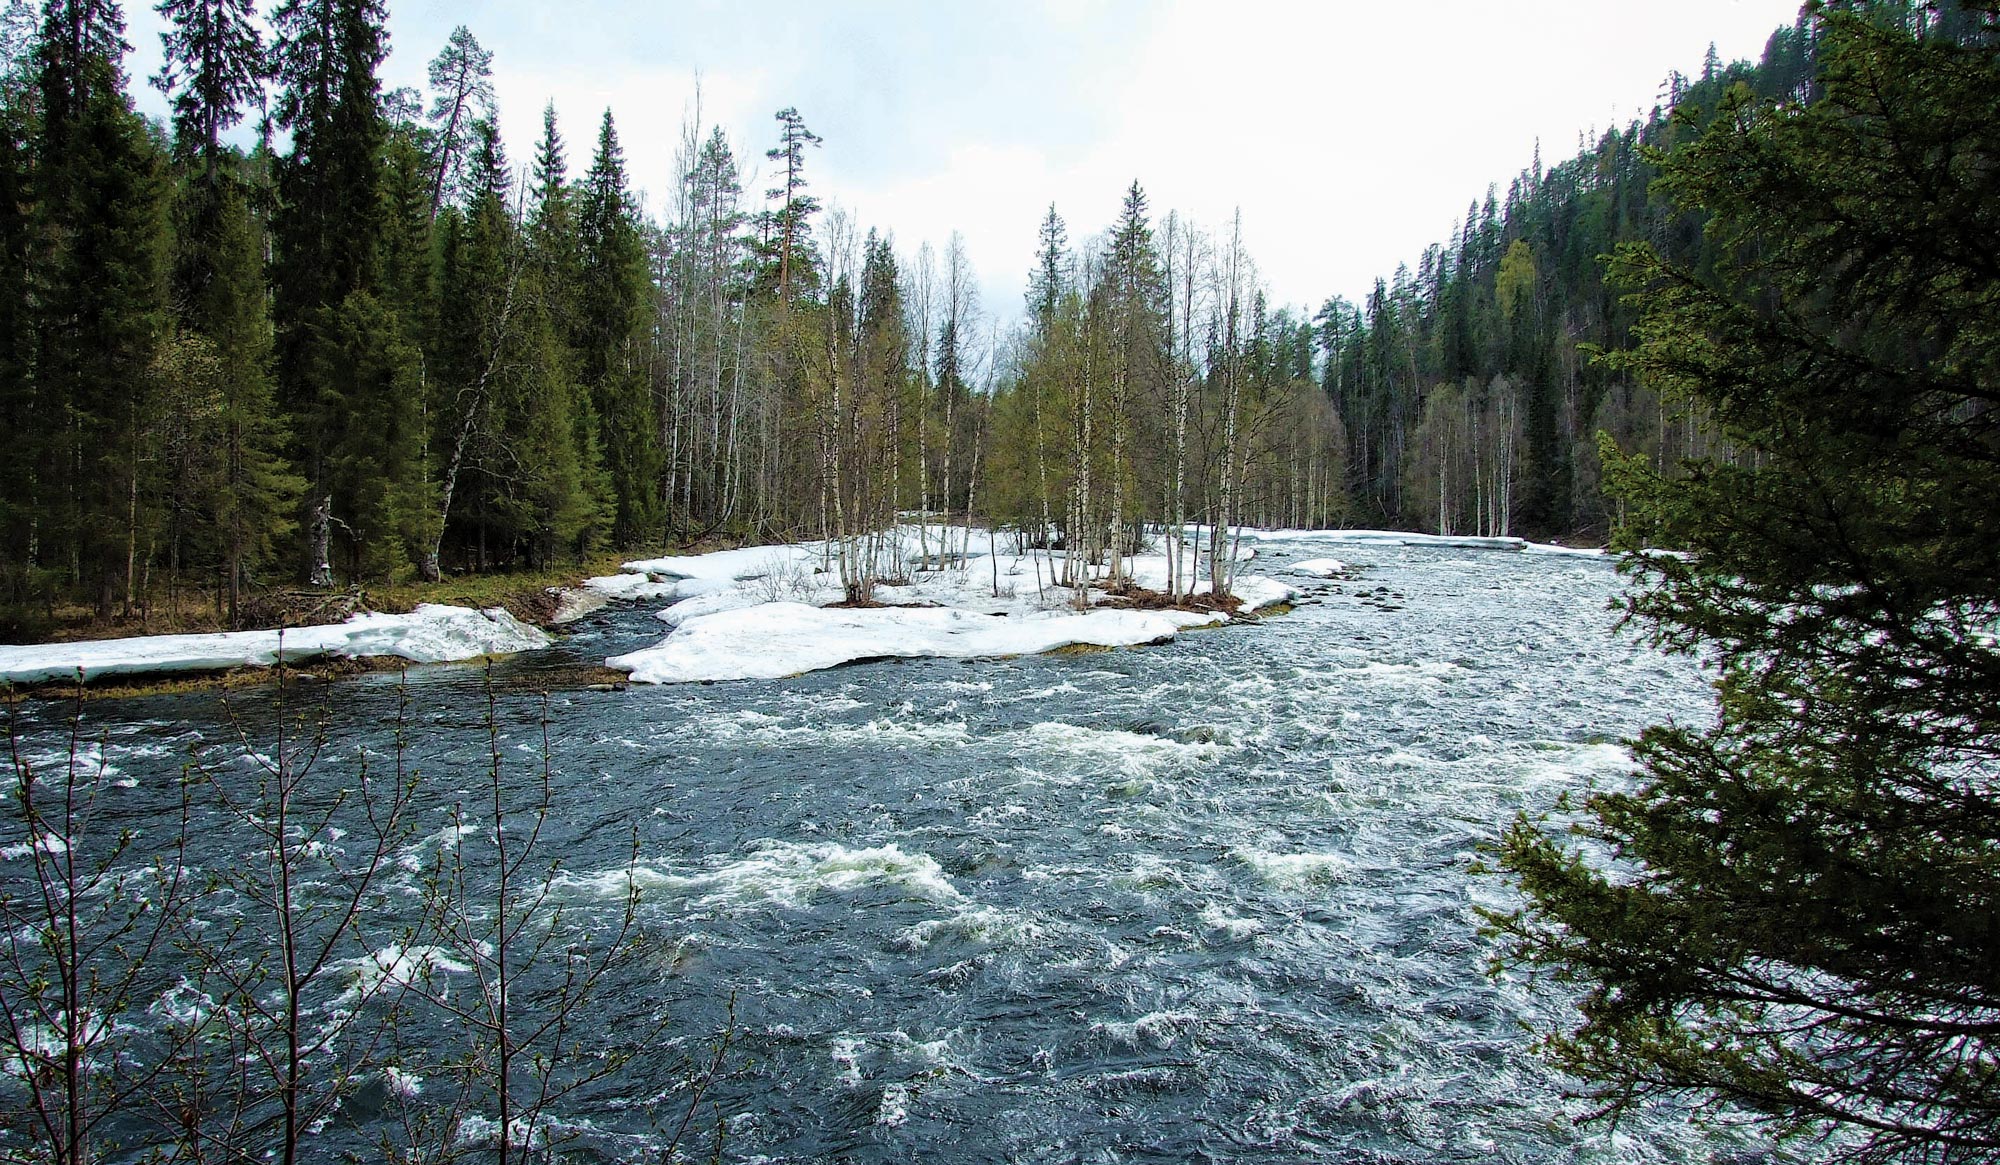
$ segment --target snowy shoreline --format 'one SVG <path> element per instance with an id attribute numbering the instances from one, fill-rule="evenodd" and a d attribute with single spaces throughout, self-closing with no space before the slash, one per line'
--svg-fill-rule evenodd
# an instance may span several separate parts
<path id="1" fill-rule="evenodd" d="M 612 603 L 659 603 L 668 632 L 654 646 L 608 658 L 605 665 L 645 684 L 783 678 L 863 660 L 895 658 L 999 658 L 1081 647 L 1110 648 L 1168 643 L 1182 631 L 1229 622 L 1225 612 L 1124 607 L 1103 589 L 1102 565 L 1084 596 L 1057 584 L 1061 552 L 1005 553 L 987 530 L 902 528 L 871 540 L 898 576 L 876 584 L 871 607 L 845 608 L 832 548 L 816 544 L 785 544 L 630 561 L 621 574 L 592 578 L 559 593 L 558 625 Z M 343 623 L 289 629 L 157 636 L 0 647 L 0 686 L 270 667 L 283 660 L 390 658 L 417 663 L 454 662 L 546 648 L 553 637 L 504 611 L 425 604 L 408 614 L 361 614 Z M 1290 542 L 1485 550 L 1601 557 L 1607 552 L 1539 544 L 1516 538 L 1452 537 L 1392 530 L 1238 530 L 1238 563 L 1256 555 L 1245 543 Z M 1296 597 L 1298 588 L 1265 576 L 1243 574 L 1231 580 L 1241 615 L 1268 609 Z M 1126 576 L 1138 588 L 1168 590 L 1168 558 L 1158 553 L 1128 558 Z M 1299 576 L 1338 577 L 1349 568 L 1336 559 L 1312 559 L 1288 568 Z M 1197 574 L 1183 557 L 1179 577 Z"/>
<path id="2" fill-rule="evenodd" d="M 453 662 L 547 647 L 552 640 L 546 633 L 513 617 L 503 608 L 476 609 L 425 604 L 408 614 L 361 614 L 342 623 L 288 629 L 137 637 L 39 645 L 0 645 L 0 684 L 28 685 L 69 680 L 189 672 L 215 672 L 244 667 L 272 667 L 282 659 L 288 664 L 324 658 L 360 659 L 374 657 L 400 658 L 415 663 Z"/>

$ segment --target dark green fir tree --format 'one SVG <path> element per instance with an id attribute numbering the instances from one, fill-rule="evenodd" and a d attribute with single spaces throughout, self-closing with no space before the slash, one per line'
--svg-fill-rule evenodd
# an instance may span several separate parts
<path id="1" fill-rule="evenodd" d="M 175 512 L 190 511 L 196 528 L 186 533 L 209 542 L 219 597 L 232 626 L 238 621 L 244 584 L 277 558 L 282 539 L 292 531 L 303 484 L 283 457 L 289 441 L 278 413 L 271 370 L 272 337 L 265 292 L 266 233 L 252 206 L 260 194 L 250 180 L 246 159 L 222 142 L 221 134 L 241 120 L 246 103 L 261 96 L 263 49 L 247 0 L 170 0 L 160 7 L 171 26 L 163 36 L 164 64 L 154 83 L 170 96 L 174 112 L 176 164 L 174 284 L 183 352 L 201 356 L 172 364 L 193 383 L 175 386 L 178 399 L 200 405 L 182 409 L 183 423 L 193 425 L 184 459 L 199 469 L 175 494 Z M 176 521 L 174 546 L 181 547 L 182 523 Z"/>
<path id="2" fill-rule="evenodd" d="M 593 160 L 576 197 L 581 275 L 572 345 L 577 353 L 579 382 L 588 394 L 602 434 L 604 462 L 613 487 L 616 508 L 611 527 L 611 541 L 621 547 L 660 537 L 664 525 L 660 482 L 662 467 L 651 404 L 642 330 L 649 293 L 647 255 L 626 178 L 624 162 L 610 110 L 605 111 Z"/>
<path id="3" fill-rule="evenodd" d="M 124 93 L 122 19 L 114 3 L 69 0 L 46 7 L 39 50 L 41 117 L 34 158 L 37 251 L 33 258 L 37 341 L 34 427 L 43 439 L 29 441 L 37 461 L 35 505 L 47 520 L 40 534 L 42 547 L 105 617 L 132 608 L 147 524 L 148 425 L 155 402 L 156 364 L 167 327 L 167 190 L 164 159 Z"/>
<path id="4" fill-rule="evenodd" d="M 385 9 L 379 0 L 286 0 L 273 17 L 280 36 L 278 118 L 292 132 L 292 151 L 278 164 L 278 209 L 274 219 L 274 307 L 278 325 L 280 401 L 291 416 L 308 485 L 305 508 L 307 580 L 319 586 L 332 583 L 336 539 L 347 571 L 358 576 L 383 576 L 425 556 L 437 520 L 425 451 L 421 354 L 396 310 L 394 289 L 387 285 L 382 254 L 389 204 L 384 195 L 388 133 L 381 107 L 377 70 L 386 54 Z M 384 480 L 367 481 L 370 465 Z"/>

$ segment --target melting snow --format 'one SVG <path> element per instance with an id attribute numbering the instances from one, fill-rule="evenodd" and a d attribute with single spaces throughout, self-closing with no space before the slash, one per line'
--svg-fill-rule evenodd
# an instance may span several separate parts
<path id="1" fill-rule="evenodd" d="M 158 636 L 45 645 L 0 646 L 0 683 L 33 683 L 84 676 L 85 681 L 108 675 L 217 670 L 245 666 L 273 666 L 281 651 L 287 662 L 330 656 L 353 658 L 389 655 L 420 663 L 444 662 L 542 648 L 551 641 L 544 632 L 521 622 L 500 607 L 484 610 L 425 604 L 409 614 L 363 614 L 340 624 L 277 630 Z"/>
<path id="2" fill-rule="evenodd" d="M 912 570 L 909 581 L 878 584 L 873 597 L 883 606 L 858 609 L 828 608 L 844 596 L 824 546 L 809 544 L 755 548 L 629 562 L 624 575 L 590 580 L 586 585 L 610 596 L 677 600 L 658 616 L 676 630 L 653 647 L 610 658 L 606 665 L 649 683 L 781 678 L 861 660 L 916 657 L 979 658 L 1034 654 L 1071 646 L 1124 647 L 1171 641 L 1180 630 L 1224 622 L 1220 613 L 1072 607 L 1075 592 L 1056 584 L 1060 556 L 1002 553 L 986 531 L 951 531 L 949 553 L 929 553 L 946 535 L 903 530 L 886 553 L 913 569 L 942 560 L 957 564 L 946 570 Z M 1231 583 L 1246 613 L 1284 602 L 1298 594 L 1289 584 L 1245 575 Z M 1129 559 L 1129 577 L 1139 586 L 1161 591 L 1167 584 L 1168 558 L 1157 554 Z M 1193 591 L 1205 594 L 1210 584 L 1199 581 Z"/>

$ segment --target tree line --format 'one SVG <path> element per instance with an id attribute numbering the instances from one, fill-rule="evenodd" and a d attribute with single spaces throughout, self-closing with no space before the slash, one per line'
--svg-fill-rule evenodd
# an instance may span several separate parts
<path id="1" fill-rule="evenodd" d="M 1647 242 L 1675 261 L 1705 270 L 1717 261 L 1701 209 L 1677 204 L 1657 190 L 1662 159 L 1704 132 L 1722 98 L 1740 84 L 1763 99 L 1811 99 L 1818 37 L 1815 25 L 1803 12 L 1796 24 L 1773 31 L 1760 62 L 1723 63 L 1712 46 L 1698 74 L 1670 73 L 1648 117 L 1608 129 L 1567 160 L 1545 167 L 1538 145 L 1533 161 L 1500 192 L 1496 186 L 1470 204 L 1447 238 L 1376 284 L 1360 305 L 1334 296 L 1314 314 L 1322 383 L 1351 433 L 1348 483 L 1356 518 L 1435 533 L 1602 538 L 1618 522 L 1604 491 L 1598 437 L 1605 433 L 1620 449 L 1644 451 L 1659 468 L 1725 448 L 1727 439 L 1694 410 L 1677 407 L 1625 368 L 1593 357 L 1627 346 L 1639 308 L 1608 280 L 1602 257 L 1629 243 Z"/>
<path id="2" fill-rule="evenodd" d="M 858 534 L 913 509 L 1015 524 L 1034 543 L 1132 550 L 1143 520 L 1177 517 L 1324 524 L 1345 515 L 1344 436 L 1314 382 L 1307 325 L 1266 308 L 1243 250 L 1171 216 L 1156 224 L 1136 183 L 1114 228 L 1073 248 L 1051 208 L 1026 327 L 1003 337 L 982 309 L 962 242 L 899 257 L 891 236 L 821 206 L 808 181 L 815 136 L 796 109 L 780 111 L 763 199 L 744 190 L 747 168 L 722 130 L 689 120 L 663 212 L 640 212 L 611 110 L 602 113 L 587 169 L 577 177 L 553 106 L 527 166 L 516 169 L 498 132 L 491 54 L 461 26 L 430 65 L 428 91 L 383 91 L 378 72 L 388 50 L 383 0 L 283 0 L 262 19 L 251 0 L 166 0 L 165 66 L 150 81 L 171 100 L 170 125 L 133 112 L 121 10 L 113 0 L 15 0 L 5 13 L 0 112 L 0 412 L 10 445 L 0 479 L 0 595 L 17 630 L 75 602 L 106 618 L 144 618 L 159 599 L 204 603 L 235 624 L 249 589 L 287 580 L 317 585 L 552 565 L 601 547 Z M 258 110 L 248 148 L 232 132 Z M 870 558 L 861 575 L 898 569 Z"/>

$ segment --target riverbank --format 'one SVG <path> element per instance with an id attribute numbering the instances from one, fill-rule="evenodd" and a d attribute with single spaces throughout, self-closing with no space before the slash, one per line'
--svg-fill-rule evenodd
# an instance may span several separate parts
<path id="1" fill-rule="evenodd" d="M 1601 555 L 1507 538 L 1451 538 L 1392 531 L 1243 531 L 1230 596 L 1210 601 L 1195 562 L 1185 557 L 1171 573 L 1164 553 L 1129 558 L 1115 580 L 1100 563 L 1082 589 L 1063 586 L 1061 552 L 1008 550 L 986 530 L 911 526 L 870 537 L 871 583 L 859 602 L 841 581 L 840 549 L 817 543 L 782 544 L 625 560 L 606 555 L 561 572 L 470 577 L 337 592 L 282 592 L 262 598 L 268 625 L 259 630 L 93 638 L 0 649 L 0 684 L 52 694 L 92 693 L 125 695 L 247 685 L 267 678 L 282 656 L 285 672 L 305 682 L 418 663 L 457 662 L 544 648 L 554 641 L 547 631 L 613 603 L 657 603 L 668 630 L 654 646 L 609 657 L 595 682 L 679 683 L 791 676 L 864 660 L 892 658 L 990 658 L 1166 643 L 1183 631 L 1286 610 L 1296 587 L 1246 571 L 1259 543 L 1299 542 Z M 1324 558 L 1293 564 L 1286 572 L 1326 578 L 1344 574 L 1345 563 Z"/>
<path id="2" fill-rule="evenodd" d="M 547 645 L 547 635 L 530 644 L 530 632 L 560 620 L 560 594 L 593 573 L 615 569 L 627 555 L 600 553 L 564 567 L 541 571 L 449 577 L 436 583 L 408 580 L 335 590 L 279 588 L 256 593 L 244 602 L 244 627 L 232 630 L 211 603 L 163 605 L 142 618 L 101 621 L 82 608 L 56 608 L 48 618 L 49 633 L 17 645 L 0 645 L 0 685 L 42 698 L 104 698 L 234 689 L 272 682 L 278 678 L 308 684 L 433 662 L 456 662 Z M 383 637 L 424 638 L 414 615 L 425 607 L 454 609 L 464 631 L 455 649 L 434 640 L 413 654 L 382 643 Z M 276 632 L 286 632 L 285 667 L 276 669 Z M 329 640 L 352 639 L 352 651 L 326 650 Z M 617 673 L 592 672 L 591 682 L 623 680 Z"/>

